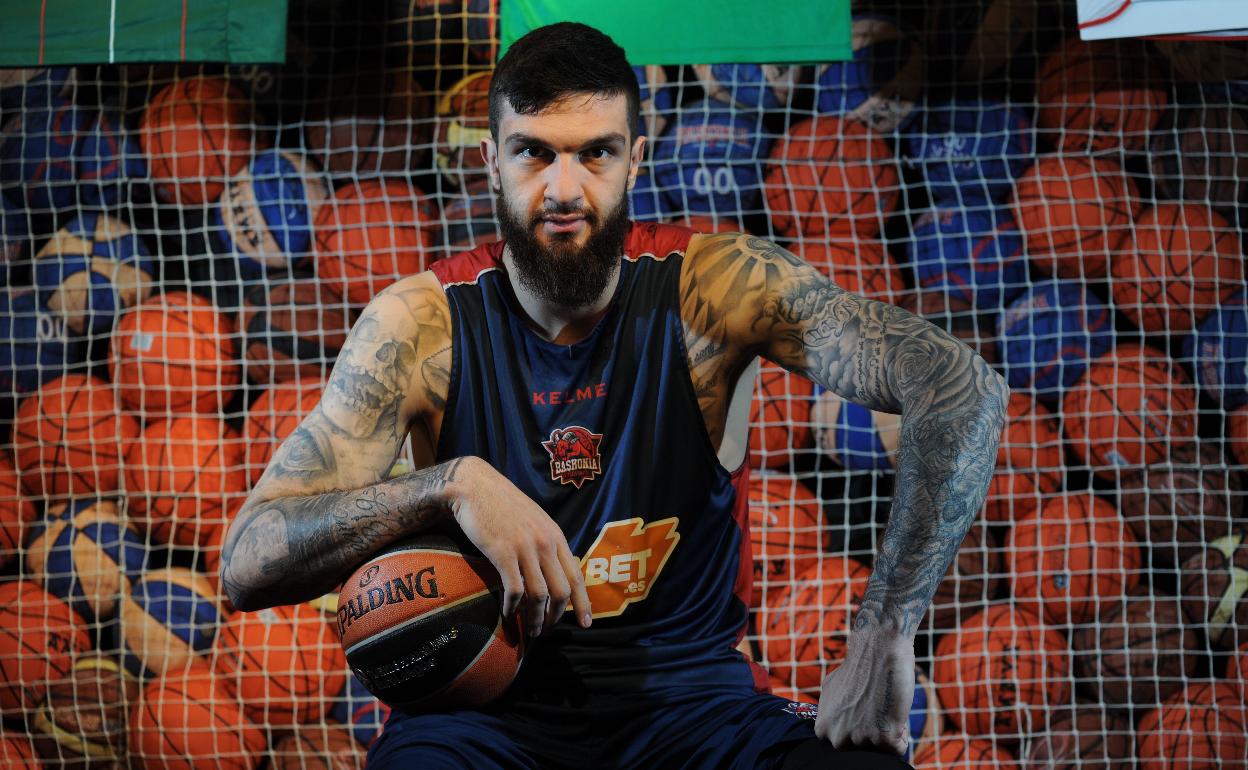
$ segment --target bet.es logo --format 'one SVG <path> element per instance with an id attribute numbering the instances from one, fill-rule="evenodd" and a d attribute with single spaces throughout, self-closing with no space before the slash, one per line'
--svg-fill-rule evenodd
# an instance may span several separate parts
<path id="1" fill-rule="evenodd" d="M 613 617 L 622 614 L 629 604 L 646 598 L 680 538 L 677 528 L 679 521 L 676 516 L 647 524 L 640 517 L 608 523 L 582 559 L 582 570 L 594 618 Z"/>

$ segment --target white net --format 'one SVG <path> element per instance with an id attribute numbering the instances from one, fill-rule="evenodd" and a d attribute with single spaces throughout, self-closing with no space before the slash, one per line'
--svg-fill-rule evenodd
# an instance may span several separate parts
<path id="1" fill-rule="evenodd" d="M 1248 464 L 1248 328 L 1240 202 L 1248 175 L 1248 44 L 1232 41 L 1079 42 L 1069 8 L 1023 0 L 948 0 L 922 5 L 883 1 L 855 6 L 853 61 L 801 66 L 701 65 L 638 68 L 650 153 L 629 203 L 636 218 L 752 232 L 791 248 L 849 290 L 904 306 L 958 335 L 1008 378 L 1014 393 L 992 490 L 918 637 L 912 752 L 917 767 L 1162 768 L 1248 768 L 1248 550 L 1242 474 Z M 492 0 L 369 3 L 292 0 L 284 66 L 144 65 L 0 71 L 0 249 L 8 276 L 0 301 L 0 442 L 0 755 L 10 765 L 81 760 L 136 766 L 359 766 L 387 711 L 349 674 L 336 632 L 336 601 L 234 614 L 216 582 L 223 532 L 279 443 L 316 404 L 337 351 L 364 303 L 380 288 L 453 252 L 497 237 L 494 202 L 477 155 L 499 22 Z M 867 411 L 764 361 L 752 411 L 750 513 L 756 572 L 745 648 L 768 669 L 775 692 L 814 703 L 821 680 L 837 663 L 889 509 L 899 417 Z"/>

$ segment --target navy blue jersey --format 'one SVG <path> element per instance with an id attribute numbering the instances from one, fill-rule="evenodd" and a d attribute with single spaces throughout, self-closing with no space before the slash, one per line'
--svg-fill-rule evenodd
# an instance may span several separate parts
<path id="1" fill-rule="evenodd" d="M 746 631 L 751 564 L 746 501 L 747 463 L 733 473 L 721 466 L 693 391 L 679 309 L 679 275 L 692 230 L 648 223 L 634 224 L 626 240 L 618 286 L 605 314 L 586 338 L 571 345 L 553 344 L 532 331 L 519 310 L 501 261 L 502 243 L 489 244 L 432 266 L 447 294 L 452 320 L 452 367 L 449 393 L 437 449 L 438 462 L 466 455 L 482 456 L 548 513 L 561 528 L 573 553 L 581 560 L 595 619 L 590 629 L 580 629 L 568 614 L 555 631 L 536 641 L 527 655 L 521 678 L 559 689 L 555 696 L 572 697 L 575 692 L 645 692 L 674 687 L 738 686 L 765 689 L 765 674 L 735 649 Z"/>

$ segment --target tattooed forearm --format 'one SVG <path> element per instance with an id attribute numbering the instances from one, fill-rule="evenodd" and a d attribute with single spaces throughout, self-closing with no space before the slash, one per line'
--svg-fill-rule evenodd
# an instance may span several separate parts
<path id="1" fill-rule="evenodd" d="M 221 581 L 234 605 L 240 609 L 298 602 L 319 596 L 336 586 L 351 569 L 389 543 L 432 526 L 449 513 L 448 486 L 456 482 L 464 461 L 460 458 L 361 489 L 298 497 L 286 497 L 245 505 L 232 526 L 222 552 Z"/>

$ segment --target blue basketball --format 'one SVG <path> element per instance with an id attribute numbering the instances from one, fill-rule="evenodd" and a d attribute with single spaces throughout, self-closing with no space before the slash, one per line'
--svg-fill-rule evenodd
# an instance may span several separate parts
<path id="1" fill-rule="evenodd" d="M 835 429 L 835 445 L 837 449 L 836 457 L 843 467 L 852 470 L 888 470 L 893 467 L 889 455 L 884 446 L 879 432 L 876 428 L 872 411 L 855 403 L 847 401 L 841 407 Z"/>
<path id="2" fill-rule="evenodd" d="M 695 70 L 703 81 L 704 87 L 717 98 L 743 108 L 757 110 L 777 110 L 785 107 L 796 84 L 799 67 L 786 65 L 736 64 L 695 65 Z"/>
<path id="3" fill-rule="evenodd" d="M 40 304 L 62 316 L 70 333 L 77 335 L 104 335 L 110 332 L 118 314 L 150 295 L 155 287 L 156 265 L 140 238 L 124 222 L 99 212 L 87 211 L 60 230 L 37 254 L 33 267 L 33 277 Z"/>
<path id="4" fill-rule="evenodd" d="M 138 677 L 149 679 L 167 672 L 182 670 L 192 659 L 211 648 L 223 617 L 222 611 L 215 598 L 216 590 L 206 577 L 185 568 L 174 567 L 146 572 L 136 579 L 130 590 L 129 601 L 123 602 L 121 610 L 123 653 L 123 662 L 128 671 Z"/>
<path id="5" fill-rule="evenodd" d="M 317 210 L 328 195 L 327 187 L 320 174 L 309 161 L 292 152 L 274 149 L 259 152 L 248 166 L 229 182 L 212 211 L 214 241 L 222 253 L 237 258 L 243 276 L 256 276 L 266 271 L 286 271 L 306 258 L 313 249 L 312 224 Z"/>
<path id="6" fill-rule="evenodd" d="M 11 289 L 0 293 L 0 393 L 24 394 L 34 391 L 42 384 L 79 368 L 86 356 L 81 343 L 70 338 L 63 319 L 39 303 L 33 291 L 18 292 Z"/>
<path id="7" fill-rule="evenodd" d="M 924 72 L 924 59 L 921 48 L 892 18 L 874 14 L 857 14 L 853 17 L 852 38 L 853 52 L 851 60 L 830 63 L 819 67 L 816 85 L 816 108 L 821 113 L 851 116 L 877 131 L 885 133 L 904 128 L 914 119 L 916 102 L 921 90 Z"/>
<path id="8" fill-rule="evenodd" d="M 906 248 L 920 288 L 940 288 L 981 310 L 995 311 L 1020 294 L 1028 286 L 1024 240 L 1011 216 L 1004 210 L 997 212 L 949 207 L 928 211 L 915 223 L 913 235 Z"/>
<path id="9" fill-rule="evenodd" d="M 1248 403 L 1248 293 L 1240 290 L 1206 317 L 1184 341 L 1184 355 L 1191 365 L 1198 385 L 1213 401 L 1229 411 Z"/>
<path id="10" fill-rule="evenodd" d="M 102 110 L 82 135 L 77 148 L 76 169 L 81 202 L 89 206 L 113 206 L 128 199 L 128 182 L 147 178 L 147 165 L 136 136 L 126 130 L 120 111 Z"/>
<path id="11" fill-rule="evenodd" d="M 32 574 L 39 576 L 48 592 L 67 601 L 74 610 L 88 620 L 104 620 L 112 617 L 121 598 L 129 594 L 131 583 L 146 567 L 147 550 L 142 538 L 132 526 L 121 521 L 115 504 L 112 500 L 80 499 L 50 510 L 46 520 L 35 526 L 30 535 L 26 549 L 26 563 Z"/>
<path id="12" fill-rule="evenodd" d="M 929 104 L 906 137 L 910 159 L 924 174 L 933 199 L 939 204 L 974 204 L 980 202 L 1001 200 L 1012 192 L 1015 179 L 1031 164 L 1034 153 L 1033 133 L 1030 123 L 1022 112 L 1001 102 L 955 101 Z"/>
<path id="13" fill-rule="evenodd" d="M 638 174 L 633 188 L 629 193 L 629 202 L 631 217 L 634 221 L 662 221 L 670 215 L 670 208 L 667 203 L 666 198 L 655 186 L 654 177 L 649 171 L 648 164 L 643 164 Z"/>
<path id="14" fill-rule="evenodd" d="M 1070 387 L 1082 376 L 1090 361 L 1109 350 L 1113 343 L 1112 319 L 1108 308 L 1079 282 L 1051 280 L 1035 284 L 1011 303 L 998 318 L 998 334 L 1001 339 L 1002 361 L 1009 384 L 1013 387 L 1033 389 L 1038 397 L 1051 400 L 1061 397 L 1061 389 Z"/>
<path id="15" fill-rule="evenodd" d="M 666 196 L 674 214 L 689 212 L 726 214 L 736 216 L 752 210 L 759 199 L 762 159 L 766 157 L 769 145 L 761 121 L 761 114 L 746 113 L 714 100 L 702 100 L 680 111 L 675 121 L 655 143 L 654 151 L 655 181 Z"/>
<path id="16" fill-rule="evenodd" d="M 0 131 L 0 186 L 20 186 L 25 192 L 25 203 L 37 212 L 56 211 L 70 207 L 76 200 L 75 158 L 80 137 L 93 115 L 62 97 L 50 97 L 50 106 L 29 107 L 4 124 Z"/>
<path id="17" fill-rule="evenodd" d="M 30 241 L 27 211 L 22 207 L 0 191 L 0 271 L 8 265 L 21 259 Z"/>
<path id="18" fill-rule="evenodd" d="M 347 727 L 358 742 L 367 748 L 380 733 L 383 725 L 390 712 L 390 708 L 370 693 L 353 673 L 346 680 L 344 687 L 335 700 L 329 714 L 330 718 Z"/>

